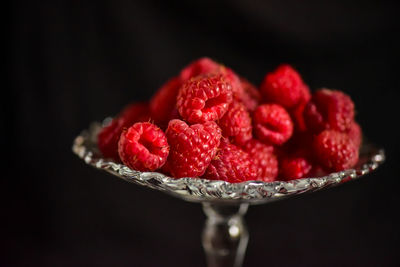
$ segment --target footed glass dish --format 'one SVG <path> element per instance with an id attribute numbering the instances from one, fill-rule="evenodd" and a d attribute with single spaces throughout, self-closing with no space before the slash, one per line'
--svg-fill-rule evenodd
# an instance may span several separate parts
<path id="1" fill-rule="evenodd" d="M 330 174 L 326 176 L 305 178 L 286 182 L 278 181 L 270 183 L 258 181 L 250 181 L 239 183 L 233 183 L 195 178 L 186 178 L 176 179 L 157 172 L 141 172 L 133 170 L 122 164 L 103 158 L 97 147 L 97 135 L 103 126 L 99 123 L 92 123 L 88 130 L 84 130 L 80 135 L 75 138 L 73 145 L 73 152 L 87 164 L 130 182 L 158 190 L 190 202 L 202 203 L 204 212 L 207 216 L 202 236 L 202 243 L 206 254 L 208 266 L 241 266 L 243 261 L 249 237 L 244 218 L 248 205 L 261 204 L 285 198 L 334 186 L 353 179 L 357 179 L 375 170 L 385 159 L 384 150 L 365 141 L 361 148 L 359 161 L 354 168 Z"/>

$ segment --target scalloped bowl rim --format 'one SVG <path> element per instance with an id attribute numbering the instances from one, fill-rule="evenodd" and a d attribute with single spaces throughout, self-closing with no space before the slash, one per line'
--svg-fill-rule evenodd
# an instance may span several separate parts
<path id="1" fill-rule="evenodd" d="M 371 144 L 363 144 L 363 148 L 368 150 L 369 157 L 365 156 L 365 163 L 359 164 L 354 168 L 332 173 L 322 177 L 310 177 L 287 181 L 276 181 L 272 182 L 254 181 L 247 181 L 239 183 L 232 183 L 224 181 L 199 178 L 184 177 L 177 179 L 158 172 L 142 172 L 133 170 L 122 164 L 114 162 L 110 160 L 102 158 L 97 149 L 97 133 L 102 127 L 100 123 L 93 122 L 88 130 L 84 130 L 80 135 L 75 138 L 72 149 L 74 153 L 88 164 L 98 169 L 104 170 L 124 180 L 159 190 L 191 202 L 218 202 L 230 204 L 239 203 L 237 202 L 255 204 L 262 203 L 282 198 L 282 197 L 314 191 L 340 184 L 346 179 L 352 180 L 358 178 L 367 174 L 374 170 L 385 161 L 384 149 L 379 149 Z"/>

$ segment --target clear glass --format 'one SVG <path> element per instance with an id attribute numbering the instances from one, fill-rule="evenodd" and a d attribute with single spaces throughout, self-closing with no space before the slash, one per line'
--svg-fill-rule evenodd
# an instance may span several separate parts
<path id="1" fill-rule="evenodd" d="M 226 267 L 233 266 L 238 267 L 242 265 L 247 245 L 249 238 L 249 234 L 243 217 L 247 211 L 249 204 L 247 203 L 236 205 L 226 205 L 222 204 L 203 203 L 203 208 L 204 212 L 207 216 L 202 236 L 202 244 L 206 255 L 207 265 L 210 267 Z"/>
<path id="2" fill-rule="evenodd" d="M 269 183 L 258 181 L 248 181 L 240 183 L 233 183 L 195 178 L 186 178 L 176 179 L 157 172 L 141 172 L 130 169 L 124 165 L 102 157 L 97 148 L 97 135 L 103 125 L 99 123 L 93 123 L 88 130 L 84 130 L 80 135 L 75 138 L 72 151 L 91 166 L 108 172 L 124 180 L 164 192 L 187 201 L 202 203 L 204 212 L 207 216 L 202 236 L 202 241 L 206 256 L 208 266 L 241 266 L 244 256 L 249 237 L 245 222 L 243 217 L 249 205 L 266 203 L 272 201 L 295 195 L 311 192 L 343 183 L 349 180 L 360 178 L 374 170 L 385 161 L 384 150 L 366 142 L 361 146 L 359 163 L 354 167 L 356 168 L 330 174 L 326 176 L 305 178 L 286 182 L 280 181 Z"/>

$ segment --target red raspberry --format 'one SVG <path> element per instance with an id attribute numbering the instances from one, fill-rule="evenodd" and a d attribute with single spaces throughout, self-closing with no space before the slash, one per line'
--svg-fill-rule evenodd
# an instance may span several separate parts
<path id="1" fill-rule="evenodd" d="M 135 103 L 126 107 L 117 117 L 113 119 L 109 125 L 105 127 L 99 132 L 98 136 L 98 145 L 99 149 L 102 153 L 105 158 L 111 158 L 119 162 L 118 147 L 118 142 L 120 137 L 123 130 L 129 127 L 136 122 L 148 121 L 150 119 L 149 114 L 149 107 L 148 103 Z"/>
<path id="2" fill-rule="evenodd" d="M 232 94 L 235 99 L 240 101 L 243 99 L 244 91 L 239 76 L 231 69 L 227 67 L 223 66 L 220 70 L 220 73 L 224 75 L 225 75 L 226 80 L 231 84 L 232 88 Z"/>
<path id="3" fill-rule="evenodd" d="M 258 138 L 265 143 L 270 144 L 280 145 L 286 142 L 291 136 L 293 132 L 293 124 L 291 120 L 290 116 L 284 108 L 276 104 L 264 104 L 259 106 L 258 106 L 254 113 L 253 120 L 254 118 L 254 126 L 255 132 Z"/>
<path id="4" fill-rule="evenodd" d="M 241 78 L 240 80 L 243 89 L 243 93 L 241 101 L 250 112 L 254 111 L 258 105 L 260 100 L 260 94 L 256 87 L 244 78 Z"/>
<path id="5" fill-rule="evenodd" d="M 118 150 L 120 158 L 125 165 L 132 169 L 142 171 L 153 171 L 163 166 L 167 159 L 169 148 L 166 137 L 163 131 L 155 125 L 148 122 L 138 122 L 133 125 L 127 130 L 122 133 L 118 145 Z"/>
<path id="6" fill-rule="evenodd" d="M 339 171 L 354 167 L 358 160 L 358 149 L 355 145 L 350 139 L 347 134 L 343 133 L 333 130 L 323 130 L 319 135 L 315 137 L 313 144 L 313 151 L 315 155 L 316 160 L 324 167 L 331 171 Z"/>
<path id="7" fill-rule="evenodd" d="M 238 147 L 234 145 L 229 143 L 229 141 L 225 140 L 222 141 L 217 154 L 215 158 L 211 162 L 208 167 L 203 177 L 207 179 L 216 180 L 221 180 L 226 181 L 232 183 L 236 183 L 251 180 L 256 180 L 259 175 L 259 170 L 251 161 L 249 154 L 245 152 Z"/>
<path id="8" fill-rule="evenodd" d="M 196 124 L 189 126 L 183 121 L 175 119 L 170 121 L 166 133 L 169 145 L 170 145 L 170 154 L 166 165 L 164 169 L 174 177 L 176 178 L 187 177 L 196 177 L 200 176 L 204 173 L 210 162 L 215 155 L 221 139 L 221 130 L 215 122 L 207 122 L 203 124 Z"/>
<path id="9" fill-rule="evenodd" d="M 303 90 L 303 94 L 302 98 L 298 103 L 298 104 L 290 109 L 289 112 L 292 117 L 295 127 L 297 131 L 303 132 L 307 130 L 306 124 L 304 118 L 304 110 L 311 98 L 310 90 L 306 89 L 308 90 Z"/>
<path id="10" fill-rule="evenodd" d="M 360 126 L 357 122 L 353 121 L 351 124 L 349 129 L 347 133 L 349 137 L 353 142 L 357 148 L 359 148 L 362 142 L 362 131 Z"/>
<path id="11" fill-rule="evenodd" d="M 243 90 L 240 80 L 237 74 L 231 69 L 217 62 L 216 62 L 209 58 L 204 57 L 194 61 L 187 66 L 181 71 L 180 76 L 181 80 L 184 82 L 190 79 L 200 75 L 211 74 L 223 74 L 228 82 L 230 82 L 232 87 L 232 92 L 234 97 L 239 100 L 242 98 Z"/>
<path id="12" fill-rule="evenodd" d="M 291 139 L 283 146 L 281 152 L 279 156 L 279 169 L 280 173 L 279 176 L 284 180 L 290 180 L 302 178 L 309 176 L 311 170 L 315 162 L 312 162 L 313 156 L 312 148 L 313 144 L 313 135 L 308 132 L 300 132 L 293 135 Z"/>
<path id="13" fill-rule="evenodd" d="M 252 138 L 252 128 L 251 119 L 249 114 L 245 107 L 241 102 L 233 101 L 230 105 L 227 112 L 225 114 L 219 121 L 218 124 L 221 128 L 223 136 L 226 137 L 230 137 L 233 142 L 237 144 L 243 144 Z"/>
<path id="14" fill-rule="evenodd" d="M 354 105 L 350 97 L 342 92 L 334 90 L 322 89 L 314 93 L 310 101 L 305 108 L 304 113 L 304 118 L 308 129 L 314 133 L 318 133 L 326 129 L 337 130 L 343 132 L 349 130 L 351 124 L 354 119 Z"/>
<path id="15" fill-rule="evenodd" d="M 283 158 L 280 162 L 279 171 L 280 169 L 280 175 L 282 179 L 287 180 L 291 180 L 303 178 L 307 176 L 310 172 L 312 168 L 311 164 L 306 158 L 302 157 L 291 157 L 287 158 Z"/>
<path id="16" fill-rule="evenodd" d="M 292 116 L 296 131 L 303 132 L 307 130 L 306 124 L 304 118 L 304 113 L 305 107 L 306 107 L 308 102 L 304 101 L 301 101 L 299 104 L 290 110 L 290 115 Z"/>
<path id="17" fill-rule="evenodd" d="M 117 117 L 122 118 L 128 120 L 126 121 L 130 123 L 129 127 L 130 125 L 136 122 L 143 122 L 151 120 L 149 104 L 148 102 L 143 102 L 141 103 L 132 103 L 124 108 Z"/>
<path id="18" fill-rule="evenodd" d="M 187 66 L 181 71 L 180 76 L 181 80 L 184 82 L 199 75 L 212 74 L 212 73 L 217 74 L 217 73 L 225 75 L 227 81 L 231 83 L 232 88 L 233 96 L 239 100 L 242 96 L 242 91 L 243 91 L 240 80 L 237 74 L 233 70 L 218 63 L 207 57 L 204 57 L 194 61 Z"/>
<path id="19" fill-rule="evenodd" d="M 128 127 L 125 119 L 121 118 L 114 118 L 108 126 L 102 128 L 97 137 L 98 139 L 98 147 L 102 154 L 106 158 L 110 158 L 116 161 L 119 161 L 118 148 L 118 143 L 120 135 L 124 128 Z"/>
<path id="20" fill-rule="evenodd" d="M 203 57 L 192 62 L 184 68 L 182 70 L 179 76 L 182 81 L 184 82 L 199 75 L 214 73 L 220 71 L 220 70 L 222 66 L 218 63 L 209 58 L 205 57 Z"/>
<path id="21" fill-rule="evenodd" d="M 253 140 L 248 141 L 243 148 L 249 155 L 252 163 L 258 167 L 260 173 L 257 179 L 266 182 L 271 182 L 275 181 L 278 173 L 278 162 L 276 157 L 274 153 L 274 147 L 266 145 L 255 139 L 251 139 Z"/>
<path id="22" fill-rule="evenodd" d="M 294 107 L 309 93 L 309 89 L 304 83 L 299 74 L 290 66 L 290 65 L 284 64 L 278 67 L 275 71 L 266 75 L 260 87 L 261 94 L 263 95 L 265 101 L 279 104 L 286 108 L 290 108 Z"/>
<path id="23" fill-rule="evenodd" d="M 232 89 L 231 85 L 222 74 L 209 74 L 211 75 L 198 76 L 185 82 L 179 91 L 177 99 L 177 107 L 181 116 L 190 123 L 200 123 L 208 121 L 214 121 L 221 118 L 227 110 L 229 105 L 232 101 Z"/>
<path id="24" fill-rule="evenodd" d="M 174 77 L 166 82 L 165 84 L 160 87 L 158 91 L 154 94 L 150 101 L 150 106 L 151 116 L 155 121 L 159 125 L 163 126 L 167 126 L 169 120 L 171 119 L 172 115 L 176 109 L 176 100 L 180 86 L 183 85 L 179 77 Z"/>

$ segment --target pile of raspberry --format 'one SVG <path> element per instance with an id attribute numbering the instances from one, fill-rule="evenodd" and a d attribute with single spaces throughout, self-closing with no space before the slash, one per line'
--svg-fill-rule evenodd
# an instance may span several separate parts
<path id="1" fill-rule="evenodd" d="M 258 88 L 250 82 L 237 74 L 231 69 L 209 58 L 200 58 L 182 69 L 180 73 L 163 84 L 149 102 L 132 104 L 128 106 L 106 126 L 102 129 L 98 136 L 98 146 L 104 157 L 120 161 L 130 168 L 139 171 L 158 171 L 175 178 L 190 177 L 224 181 L 235 183 L 252 180 L 271 182 L 279 180 L 285 181 L 307 177 L 317 177 L 329 173 L 352 168 L 357 162 L 362 133 L 360 127 L 354 119 L 354 104 L 349 96 L 339 90 L 319 89 L 312 93 L 294 68 L 286 64 L 278 66 L 274 71 L 267 74 Z"/>

